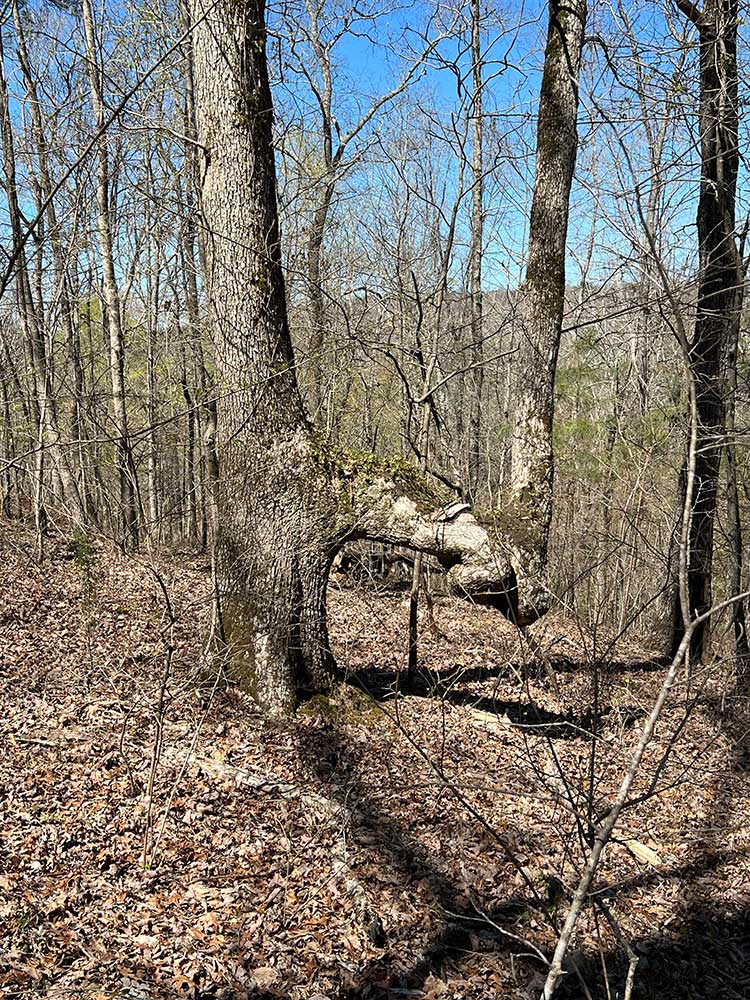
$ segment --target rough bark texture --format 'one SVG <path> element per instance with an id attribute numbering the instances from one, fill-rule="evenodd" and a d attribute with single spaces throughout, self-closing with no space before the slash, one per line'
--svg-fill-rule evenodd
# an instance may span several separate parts
<path id="1" fill-rule="evenodd" d="M 491 604 L 515 618 L 518 601 L 511 551 L 518 546 L 482 528 L 468 507 L 432 485 L 423 473 L 402 461 L 380 462 L 369 456 L 346 455 L 317 437 L 307 423 L 297 379 L 286 311 L 280 254 L 271 123 L 272 110 L 265 58 L 264 6 L 262 0 L 192 0 L 198 138 L 206 152 L 202 199 L 208 261 L 208 290 L 217 357 L 219 476 L 216 566 L 224 650 L 229 662 L 271 715 L 290 712 L 301 687 L 324 688 L 334 676 L 325 623 L 325 589 L 331 561 L 343 542 L 365 536 L 435 555 L 447 569 L 454 591 Z"/>
<path id="2" fill-rule="evenodd" d="M 688 552 L 687 585 L 690 616 L 695 618 L 711 606 L 713 539 L 720 462 L 725 430 L 722 360 L 730 338 L 736 302 L 735 292 L 738 280 L 738 257 L 735 239 L 735 202 L 739 156 L 738 151 L 737 0 L 706 0 L 702 10 L 680 0 L 677 4 L 698 28 L 700 53 L 700 104 L 701 180 L 697 219 L 700 259 L 696 319 L 689 357 L 696 398 L 697 441 Z M 672 650 L 678 647 L 687 626 L 677 593 L 674 604 Z M 691 660 L 702 658 L 708 624 L 704 622 L 693 630 L 690 647 Z"/>
<path id="3" fill-rule="evenodd" d="M 218 441 L 220 476 L 217 493 L 218 523 L 216 542 L 217 578 L 224 636 L 230 661 L 270 712 L 281 714 L 290 709 L 306 663 L 301 634 L 302 607 L 308 604 L 302 574 L 313 575 L 316 561 L 324 562 L 318 541 L 308 529 L 307 502 L 316 489 L 305 453 L 307 426 L 293 368 L 294 363 L 285 310 L 279 243 L 272 136 L 272 110 L 265 58 L 265 33 L 262 0 L 225 0 L 219 4 L 193 0 L 194 62 L 197 132 L 207 155 L 202 194 L 208 264 L 208 289 L 217 359 L 217 394 L 220 400 Z"/>
<path id="4" fill-rule="evenodd" d="M 552 507 L 553 471 L 552 429 L 554 406 L 554 385 L 564 306 L 566 245 L 570 194 L 577 153 L 578 78 L 587 8 L 585 0 L 551 1 L 538 120 L 535 177 L 530 226 L 527 269 L 521 295 L 519 313 L 519 349 L 517 359 L 515 393 L 512 408 L 511 511 L 521 530 L 522 543 L 515 554 L 523 596 L 517 610 L 522 620 L 532 620 L 547 609 L 550 601 L 544 582 Z"/>

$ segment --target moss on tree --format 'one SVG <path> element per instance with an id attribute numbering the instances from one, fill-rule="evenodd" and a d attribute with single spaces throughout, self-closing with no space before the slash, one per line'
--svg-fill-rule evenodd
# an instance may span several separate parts
<path id="1" fill-rule="evenodd" d="M 390 481 L 402 493 L 414 502 L 421 513 L 430 513 L 449 503 L 456 498 L 445 488 L 437 484 L 423 472 L 401 457 L 395 456 L 379 457 L 369 453 L 340 448 L 328 440 L 313 434 L 311 452 L 314 462 L 332 484 L 348 485 L 352 500 L 377 480 Z"/>

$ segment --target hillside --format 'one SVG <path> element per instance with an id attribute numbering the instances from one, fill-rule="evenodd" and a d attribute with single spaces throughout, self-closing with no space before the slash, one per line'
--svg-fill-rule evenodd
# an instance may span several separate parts
<path id="1" fill-rule="evenodd" d="M 560 698 L 500 617 L 441 597 L 435 609 L 440 638 L 423 629 L 421 687 L 413 695 L 396 692 L 397 670 L 405 662 L 405 595 L 344 586 L 331 587 L 331 628 L 340 661 L 370 694 L 350 688 L 331 699 L 316 696 L 286 727 L 267 726 L 247 695 L 200 670 L 200 636 L 207 622 L 209 584 L 206 563 L 189 556 L 154 562 L 174 611 L 170 623 L 162 590 L 146 559 L 122 560 L 95 546 L 56 545 L 49 563 L 37 566 L 23 537 L 3 542 L 4 573 L 0 590 L 0 648 L 3 657 L 0 786 L 3 837 L 0 882 L 0 995 L 5 999 L 35 996 L 100 1000 L 173 997 L 288 997 L 297 1000 L 380 997 L 471 998 L 536 996 L 582 854 L 574 818 L 561 803 L 571 795 L 585 816 L 588 775 L 592 774 L 596 807 L 606 803 L 637 739 L 639 721 L 659 685 L 661 668 L 642 650 L 614 647 L 604 659 L 570 620 L 548 619 L 535 633 L 553 662 Z M 595 892 L 640 957 L 633 997 L 739 998 L 749 995 L 750 778 L 735 744 L 738 723 L 715 696 L 719 679 L 706 674 L 686 722 L 684 689 L 677 689 L 649 753 L 638 791 L 645 791 L 657 770 L 658 795 L 627 811 L 608 851 Z M 603 910 L 593 909 L 582 918 L 571 959 L 592 996 L 605 996 L 601 963 L 606 961 L 612 996 L 621 996 L 626 968 Z M 587 995 L 572 970 L 560 995 Z M 599 707 L 592 704 L 593 663 L 599 662 Z"/>

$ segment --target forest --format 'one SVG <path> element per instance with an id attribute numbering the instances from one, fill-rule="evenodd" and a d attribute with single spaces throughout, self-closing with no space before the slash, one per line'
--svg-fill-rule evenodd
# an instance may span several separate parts
<path id="1" fill-rule="evenodd" d="M 0 36 L 0 997 L 72 1000 L 402 1000 L 691 1000 L 750 998 L 750 566 L 750 310 L 745 304 L 750 248 L 747 4 L 734 0 L 95 0 L 3 0 Z"/>

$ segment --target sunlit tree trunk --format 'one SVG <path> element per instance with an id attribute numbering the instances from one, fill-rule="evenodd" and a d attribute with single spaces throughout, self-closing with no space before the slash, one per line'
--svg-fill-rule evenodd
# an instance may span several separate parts
<path id="1" fill-rule="evenodd" d="M 535 175 L 525 279 L 520 294 L 516 371 L 511 420 L 511 501 L 514 520 L 522 530 L 516 557 L 525 598 L 518 601 L 519 623 L 533 620 L 550 605 L 545 580 L 553 494 L 553 442 L 554 386 L 564 307 L 566 247 L 570 195 L 577 153 L 578 82 L 587 9 L 585 0 L 550 0 L 549 23 L 538 117 Z"/>
<path id="2" fill-rule="evenodd" d="M 37 558 L 43 556 L 43 541 L 48 525 L 45 486 L 47 471 L 47 449 L 55 443 L 55 437 L 51 409 L 53 402 L 50 390 L 44 332 L 40 325 L 31 285 L 27 255 L 23 241 L 23 227 L 19 203 L 15 146 L 9 106 L 8 86 L 4 66 L 4 45 L 0 31 L 0 130 L 2 137 L 3 167 L 12 241 L 15 259 L 15 284 L 16 300 L 25 347 L 33 378 L 33 407 L 35 430 L 35 438 L 32 443 L 31 486 L 36 536 Z"/>
<path id="3" fill-rule="evenodd" d="M 217 360 L 217 392 L 220 399 L 218 436 L 220 471 L 217 501 L 216 563 L 222 625 L 229 661 L 268 712 L 282 714 L 293 706 L 298 686 L 311 678 L 319 685 L 325 683 L 328 659 L 324 617 L 324 593 L 329 553 L 322 541 L 323 527 L 308 508 L 319 487 L 308 443 L 308 428 L 295 375 L 281 269 L 272 136 L 272 110 L 265 58 L 264 6 L 261 0 L 225 0 L 209 7 L 207 0 L 193 0 L 193 20 L 202 22 L 194 34 L 194 68 L 198 137 L 206 149 L 207 160 L 201 202 L 209 235 L 207 285 Z"/>
<path id="4" fill-rule="evenodd" d="M 200 270 L 207 270 L 205 259 L 205 235 L 202 240 L 199 231 L 201 174 L 203 158 L 197 146 L 192 33 L 184 62 L 184 98 L 183 117 L 185 138 L 184 151 L 187 168 L 184 187 L 186 212 L 181 246 L 182 258 L 182 276 L 187 312 L 190 345 L 197 376 L 199 409 L 196 413 L 196 429 L 201 428 L 201 533 L 201 544 L 206 546 L 215 529 L 216 490 L 218 479 L 218 460 L 216 448 L 217 408 L 215 388 L 205 358 L 200 317 L 198 278 Z M 183 0 L 183 22 L 188 28 L 191 16 L 189 0 Z"/>
<path id="5" fill-rule="evenodd" d="M 195 34 L 195 83 L 198 135 L 206 156 L 202 201 L 204 220 L 210 237 L 207 286 L 217 360 L 219 466 L 216 572 L 221 618 L 223 655 L 269 714 L 289 713 L 302 686 L 325 687 L 334 676 L 325 620 L 326 581 L 331 561 L 341 544 L 350 539 L 369 538 L 435 555 L 446 569 L 449 586 L 455 592 L 513 614 L 515 601 L 528 603 L 521 580 L 505 553 L 519 546 L 510 526 L 496 546 L 465 505 L 402 460 L 377 462 L 372 456 L 347 456 L 313 434 L 307 422 L 296 377 L 286 309 L 279 240 L 270 96 L 265 55 L 264 3 L 260 0 L 192 0 Z"/>
<path id="6" fill-rule="evenodd" d="M 82 491 L 72 472 L 70 447 L 80 440 L 80 406 L 82 385 L 77 336 L 70 293 L 70 283 L 65 263 L 55 202 L 51 197 L 52 185 L 49 163 L 49 148 L 45 132 L 36 78 L 33 72 L 26 42 L 23 21 L 17 0 L 13 1 L 13 16 L 17 45 L 17 54 L 30 104 L 32 132 L 35 145 L 40 199 L 46 206 L 44 213 L 47 223 L 53 258 L 56 294 L 59 298 L 60 310 L 69 362 L 72 368 L 74 392 L 71 406 L 67 447 L 59 450 L 56 460 L 65 497 L 65 504 L 73 520 L 80 523 L 84 518 Z M 50 414 L 53 423 L 52 434 L 62 443 L 57 405 Z"/>
<path id="7" fill-rule="evenodd" d="M 738 461 L 736 436 L 737 360 L 742 309 L 744 298 L 745 268 L 740 264 L 737 269 L 737 281 L 736 296 L 725 366 L 726 432 L 726 445 L 724 450 L 727 498 L 726 529 L 728 552 L 728 592 L 730 596 L 739 595 L 743 589 L 744 549 L 738 478 Z M 736 688 L 743 694 L 750 692 L 750 644 L 747 633 L 746 601 L 737 599 L 731 609 L 736 661 Z"/>
<path id="8" fill-rule="evenodd" d="M 482 100 L 483 72 L 481 46 L 481 0 L 471 0 L 471 42 L 473 90 L 471 106 L 472 130 L 472 205 L 470 261 L 471 337 L 471 367 L 467 381 L 470 401 L 469 432 L 468 493 L 471 502 L 475 502 L 478 493 L 481 469 L 482 417 L 482 401 L 484 378 L 482 272 L 484 215 L 483 196 L 483 110 Z"/>

